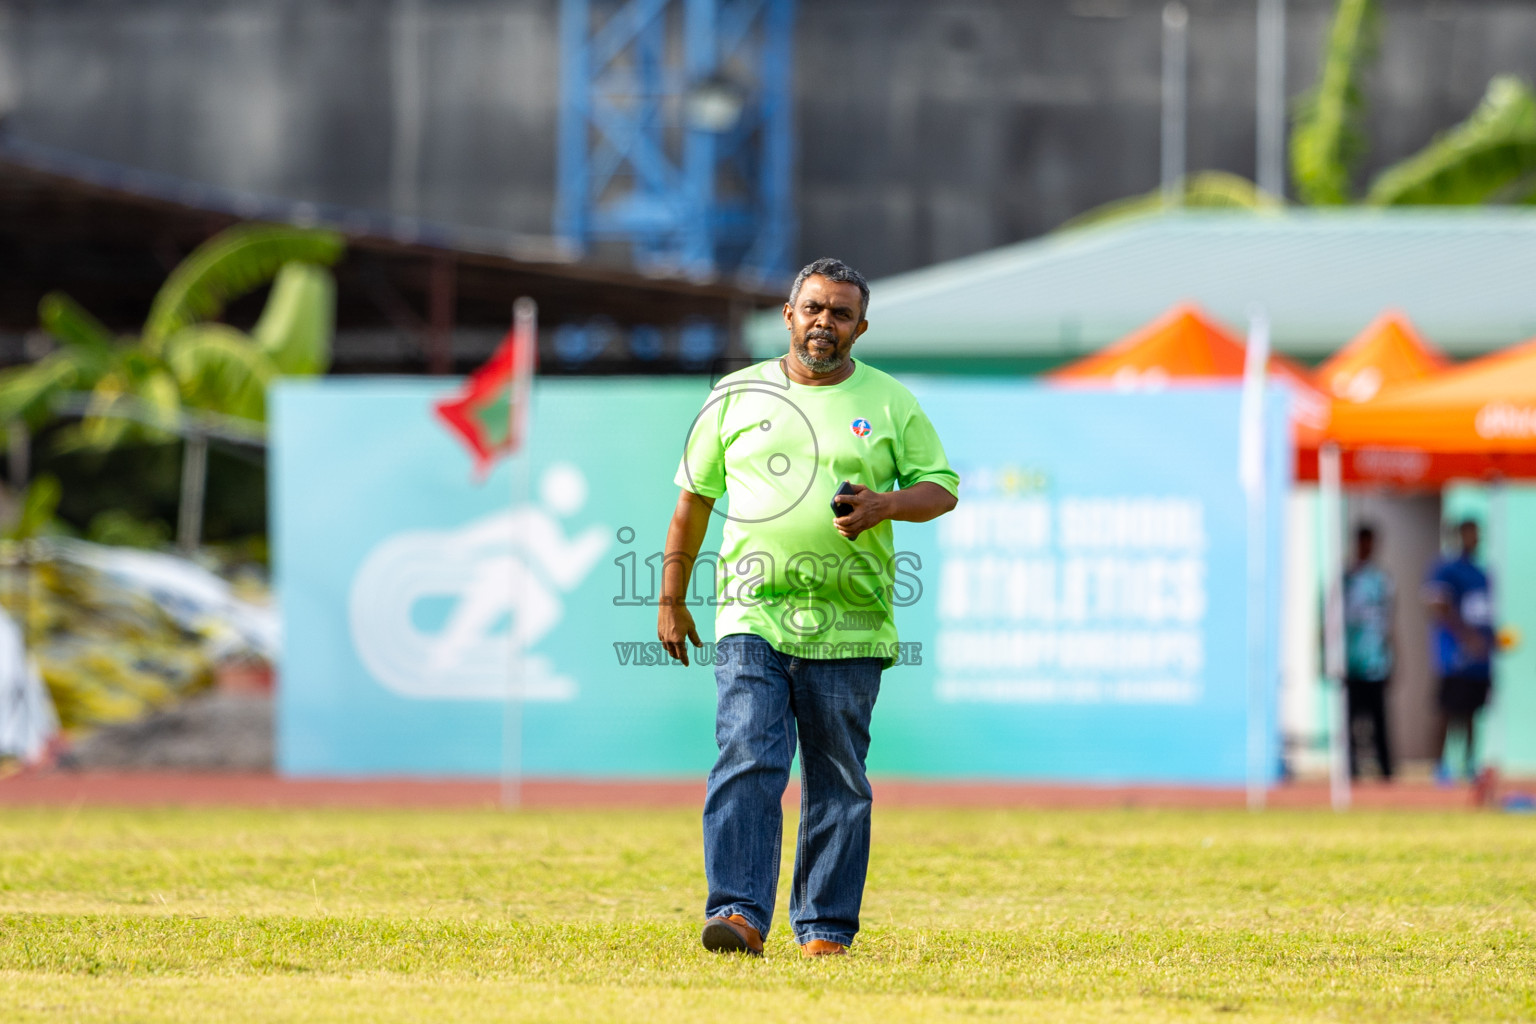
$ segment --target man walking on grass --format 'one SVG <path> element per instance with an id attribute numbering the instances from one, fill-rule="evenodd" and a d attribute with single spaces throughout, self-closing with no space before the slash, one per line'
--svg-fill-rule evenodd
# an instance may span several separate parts
<path id="1" fill-rule="evenodd" d="M 803 794 L 789 913 L 794 938 L 805 956 L 844 954 L 856 935 L 869 854 L 871 791 L 865 771 L 870 722 L 882 672 L 899 658 L 892 600 L 897 562 L 891 520 L 926 522 L 954 508 L 959 486 L 935 430 L 910 392 L 888 375 L 850 357 L 853 345 L 867 328 L 868 285 L 857 271 L 834 259 L 820 259 L 800 271 L 782 311 L 790 342 L 788 354 L 727 376 L 713 390 L 692 427 L 675 480 L 682 489 L 667 534 L 657 635 L 671 655 L 687 664 L 689 643 L 702 647 L 687 601 L 691 573 L 713 511 L 726 519 L 715 579 L 718 761 L 709 775 L 703 823 L 708 896 L 702 942 L 709 950 L 760 953 L 772 922 L 782 839 L 782 799 L 798 740 Z"/>

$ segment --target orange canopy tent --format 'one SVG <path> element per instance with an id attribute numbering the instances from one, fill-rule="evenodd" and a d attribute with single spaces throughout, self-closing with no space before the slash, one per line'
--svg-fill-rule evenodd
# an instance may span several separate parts
<path id="1" fill-rule="evenodd" d="M 1192 304 L 1181 304 L 1109 347 L 1050 373 L 1048 379 L 1070 383 L 1109 383 L 1127 387 L 1155 385 L 1178 379 L 1240 379 L 1243 373 L 1246 348 L 1242 340 Z M 1313 385 L 1305 369 L 1281 357 L 1271 356 L 1270 371 L 1311 393 Z"/>
<path id="2" fill-rule="evenodd" d="M 1368 402 L 1336 402 L 1321 440 L 1338 445 L 1341 455 L 1341 473 L 1343 481 L 1373 481 L 1425 487 L 1437 486 L 1452 478 L 1536 478 L 1536 344 L 1534 340 L 1447 371 L 1433 378 L 1390 388 Z"/>
<path id="3" fill-rule="evenodd" d="M 1376 397 L 1384 391 L 1404 384 L 1424 381 L 1445 372 L 1452 364 L 1443 354 L 1423 338 L 1403 314 L 1389 310 L 1374 320 L 1343 348 L 1314 371 L 1316 386 L 1336 404 L 1364 402 Z M 1323 439 L 1323 430 L 1310 426 L 1301 432 L 1297 461 L 1297 477 L 1303 480 L 1316 480 L 1318 472 L 1318 448 Z"/>
<path id="4" fill-rule="evenodd" d="M 1379 316 L 1344 347 L 1314 371 L 1313 380 L 1318 388 L 1335 399 L 1357 402 L 1372 400 L 1383 388 L 1433 377 L 1450 367 L 1450 362 L 1441 352 L 1422 337 L 1405 315 L 1396 311 L 1388 311 Z"/>
<path id="5" fill-rule="evenodd" d="M 1241 380 L 1247 348 L 1240 338 L 1192 304 L 1181 304 L 1109 347 L 1048 374 L 1046 378 L 1061 384 L 1107 384 L 1128 389 L 1154 387 L 1175 380 Z M 1295 395 L 1294 415 L 1300 440 L 1310 443 L 1327 419 L 1327 397 L 1318 390 L 1304 368 L 1282 356 L 1271 355 L 1268 368 L 1271 375 L 1292 385 Z"/>

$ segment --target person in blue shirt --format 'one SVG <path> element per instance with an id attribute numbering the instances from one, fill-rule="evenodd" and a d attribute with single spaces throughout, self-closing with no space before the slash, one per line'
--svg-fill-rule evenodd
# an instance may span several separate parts
<path id="1" fill-rule="evenodd" d="M 1459 555 L 1438 563 L 1426 582 L 1425 594 L 1431 613 L 1431 656 L 1439 677 L 1438 700 L 1439 709 L 1437 755 L 1439 762 L 1437 777 L 1448 780 L 1451 773 L 1444 761 L 1446 739 L 1453 730 L 1465 736 L 1465 777 L 1475 779 L 1475 715 L 1488 701 L 1492 687 L 1492 654 L 1495 642 L 1493 606 L 1489 576 L 1474 563 L 1480 537 L 1478 522 L 1469 519 L 1458 524 Z"/>
<path id="2" fill-rule="evenodd" d="M 1346 683 L 1349 718 L 1347 733 L 1351 777 L 1359 777 L 1358 745 L 1353 728 L 1362 717 L 1370 722 L 1377 761 L 1383 779 L 1391 781 L 1393 774 L 1393 764 L 1388 733 L 1385 698 L 1395 662 L 1393 626 L 1394 586 L 1390 576 L 1373 561 L 1376 536 L 1373 526 L 1361 524 L 1356 530 L 1356 557 L 1344 580 Z"/>

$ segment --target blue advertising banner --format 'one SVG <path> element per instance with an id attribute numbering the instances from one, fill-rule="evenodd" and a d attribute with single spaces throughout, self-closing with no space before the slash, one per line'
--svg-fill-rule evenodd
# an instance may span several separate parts
<path id="1" fill-rule="evenodd" d="M 440 380 L 339 379 L 281 384 L 272 400 L 274 559 L 286 633 L 278 712 L 279 769 L 291 775 L 499 775 L 508 746 L 504 717 L 514 649 L 524 653 L 520 770 L 528 775 L 578 777 L 700 777 L 713 761 L 714 670 L 668 663 L 655 643 L 657 578 L 682 444 L 710 389 L 705 380 L 541 380 L 535 392 L 529 499 L 513 505 L 513 467 L 505 461 L 479 481 L 470 456 L 433 417 L 431 405 L 454 389 Z M 960 506 L 933 524 L 895 524 L 905 575 L 896 603 L 901 640 L 920 653 L 886 672 L 874 724 L 870 771 L 912 777 L 1240 783 L 1246 778 L 1248 730 L 1247 514 L 1237 472 L 1238 388 L 1212 387 L 1133 393 L 1056 389 L 1024 382 L 910 380 L 962 478 Z M 1291 452 L 1283 391 L 1271 391 L 1267 568 L 1265 708 L 1275 708 L 1281 511 Z M 1278 766 L 1275 722 L 1265 722 L 1267 765 Z M 710 608 L 695 609 L 702 635 L 713 638 Z M 718 520 L 705 539 L 705 551 L 718 549 Z"/>

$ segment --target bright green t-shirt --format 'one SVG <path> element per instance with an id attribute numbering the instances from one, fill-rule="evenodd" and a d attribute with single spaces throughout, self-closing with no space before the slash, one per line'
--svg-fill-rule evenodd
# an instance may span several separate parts
<path id="1" fill-rule="evenodd" d="M 883 493 L 929 480 L 958 496 L 958 476 L 949 466 L 937 433 L 912 394 L 892 377 L 859 360 L 847 380 L 828 386 L 801 385 L 788 379 L 776 358 L 731 374 L 717 383 L 692 426 L 675 480 L 684 489 L 717 500 L 715 510 L 726 517 L 718 558 L 701 552 L 694 578 L 715 574 L 716 634 L 755 633 L 783 653 L 810 658 L 882 657 L 888 667 L 898 658 L 893 608 L 919 595 L 918 559 L 894 551 L 892 522 L 885 521 L 851 541 L 836 532 L 830 502 L 843 479 Z"/>

